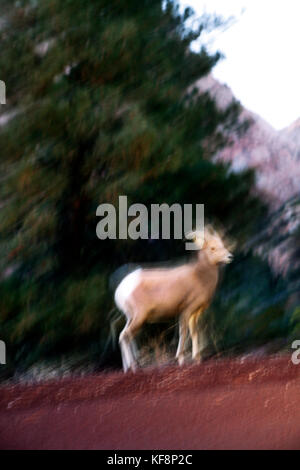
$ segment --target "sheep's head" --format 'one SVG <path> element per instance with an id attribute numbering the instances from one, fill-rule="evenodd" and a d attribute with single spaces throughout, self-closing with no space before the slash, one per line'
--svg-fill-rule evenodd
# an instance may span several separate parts
<path id="1" fill-rule="evenodd" d="M 205 252 L 211 264 L 230 263 L 232 260 L 233 256 L 229 249 L 225 246 L 224 239 L 220 234 L 209 225 L 207 225 L 202 233 L 200 232 L 193 232 L 193 240 L 196 246 L 200 249 Z"/>

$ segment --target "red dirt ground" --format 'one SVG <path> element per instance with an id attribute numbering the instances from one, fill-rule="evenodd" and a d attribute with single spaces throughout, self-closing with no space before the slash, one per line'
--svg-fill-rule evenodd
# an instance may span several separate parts
<path id="1" fill-rule="evenodd" d="M 0 387 L 0 449 L 107 449 L 111 450 L 134 449 L 175 450 L 194 449 L 300 449 L 300 366 L 293 365 L 289 356 L 278 356 L 271 358 L 249 358 L 229 360 L 211 360 L 199 365 L 142 370 L 135 374 L 117 372 L 51 381 L 33 385 L 13 385 Z"/>

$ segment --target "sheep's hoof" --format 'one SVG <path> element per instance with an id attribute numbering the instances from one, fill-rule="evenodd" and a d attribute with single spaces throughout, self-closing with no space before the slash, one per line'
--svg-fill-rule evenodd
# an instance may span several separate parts
<path id="1" fill-rule="evenodd" d="M 203 361 L 201 354 L 197 354 L 194 358 L 193 356 L 193 361 L 197 364 L 198 364 L 202 363 L 202 359 Z"/>
<path id="2" fill-rule="evenodd" d="M 184 357 L 185 356 L 181 355 L 177 357 L 178 362 L 179 366 L 183 366 L 184 364 Z"/>
<path id="3" fill-rule="evenodd" d="M 132 372 L 136 372 L 137 368 L 137 364 L 135 363 L 130 363 L 132 364 L 128 365 L 127 364 L 123 366 L 123 372 L 125 373 Z"/>
<path id="4" fill-rule="evenodd" d="M 132 372 L 136 372 L 138 367 L 136 362 L 132 362 L 134 363 L 131 363 L 129 370 Z"/>

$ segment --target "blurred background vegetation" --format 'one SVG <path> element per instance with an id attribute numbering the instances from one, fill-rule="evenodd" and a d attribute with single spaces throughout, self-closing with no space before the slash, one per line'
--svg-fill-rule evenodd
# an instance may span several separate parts
<path id="1" fill-rule="evenodd" d="M 125 264 L 175 260 L 185 255 L 183 242 L 156 240 L 99 240 L 96 235 L 96 210 L 99 203 L 108 202 L 118 206 L 118 195 L 127 195 L 129 203 L 205 203 L 205 213 L 209 220 L 221 224 L 238 243 L 235 262 L 226 268 L 220 289 L 206 317 L 207 342 L 210 354 L 235 353 L 276 340 L 280 349 L 297 329 L 300 317 L 297 296 L 291 297 L 289 278 L 274 274 L 266 261 L 254 253 L 249 243 L 262 229 L 267 219 L 267 207 L 253 192 L 255 176 L 251 170 L 234 173 L 228 164 L 216 163 L 212 158 L 217 150 L 228 143 L 229 131 L 244 132 L 238 127 L 239 103 L 234 103 L 221 112 L 208 94 L 199 94 L 194 87 L 195 81 L 209 73 L 221 55 L 210 55 L 201 43 L 201 33 L 222 24 L 221 19 L 202 16 L 195 30 L 189 27 L 192 10 L 187 8 L 181 15 L 176 2 L 155 0 L 64 0 L 22 0 L 15 2 L 1 0 L 3 23 L 1 31 L 0 77 L 7 84 L 7 104 L 4 111 L 11 117 L 0 129 L 1 169 L 0 204 L 0 337 L 7 345 L 7 374 L 25 370 L 39 361 L 59 360 L 63 357 L 83 357 L 85 361 L 105 367 L 121 366 L 119 352 L 108 342 L 113 295 L 109 280 L 116 269 Z M 199 38 L 199 51 L 191 51 L 190 44 Z M 171 329 L 170 345 L 176 335 L 175 329 Z"/>

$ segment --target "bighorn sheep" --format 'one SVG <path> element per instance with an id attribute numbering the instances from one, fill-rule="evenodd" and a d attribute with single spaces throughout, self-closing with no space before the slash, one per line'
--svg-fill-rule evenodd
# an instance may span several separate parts
<path id="1" fill-rule="evenodd" d="M 197 320 L 209 305 L 215 292 L 218 280 L 218 265 L 222 263 L 229 263 L 233 256 L 225 246 L 219 234 L 208 226 L 202 237 L 194 231 L 194 241 L 199 249 L 196 261 L 173 268 L 138 269 L 126 276 L 120 283 L 115 292 L 115 302 L 120 311 L 127 317 L 127 323 L 119 337 L 124 372 L 130 369 L 135 370 L 137 355 L 134 342 L 134 338 L 145 323 L 153 323 L 179 316 L 179 340 L 176 357 L 180 365 L 184 363 L 184 347 L 188 328 L 192 341 L 192 356 L 196 361 L 201 359 L 197 330 Z"/>

